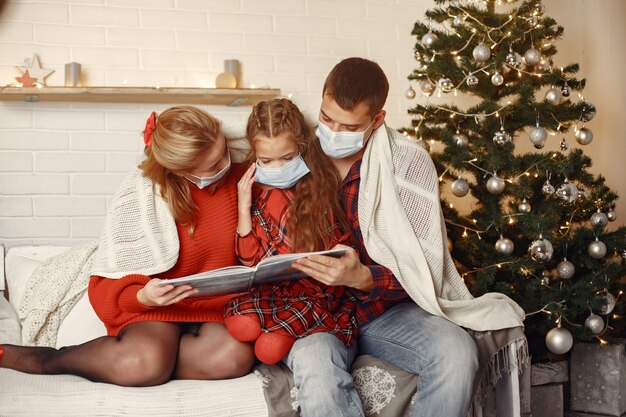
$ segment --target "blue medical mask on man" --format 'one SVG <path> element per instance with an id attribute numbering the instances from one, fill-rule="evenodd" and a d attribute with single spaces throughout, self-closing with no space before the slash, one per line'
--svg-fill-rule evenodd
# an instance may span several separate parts
<path id="1" fill-rule="evenodd" d="M 334 159 L 339 159 L 351 156 L 357 153 L 363 148 L 364 144 L 365 133 L 368 131 L 374 122 L 374 119 L 365 130 L 358 132 L 353 132 L 345 131 L 335 132 L 324 124 L 320 122 L 316 130 L 316 134 L 319 139 L 321 147 L 326 155 Z"/>
<path id="2" fill-rule="evenodd" d="M 231 167 L 231 162 L 230 153 L 226 150 L 227 162 L 225 167 L 221 169 L 218 173 L 212 176 L 206 176 L 202 177 L 187 173 L 184 175 L 189 181 L 194 183 L 200 190 L 206 187 L 215 183 L 225 176 Z"/>
<path id="3" fill-rule="evenodd" d="M 292 188 L 303 176 L 310 172 L 305 162 L 299 154 L 293 159 L 280 167 L 273 168 L 260 166 L 258 162 L 256 162 L 255 176 L 256 182 L 277 188 L 282 189 Z"/>

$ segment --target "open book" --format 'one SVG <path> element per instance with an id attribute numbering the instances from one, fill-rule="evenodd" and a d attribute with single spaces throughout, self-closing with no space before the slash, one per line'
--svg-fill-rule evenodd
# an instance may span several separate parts
<path id="1" fill-rule="evenodd" d="M 240 266 L 231 266 L 174 279 L 164 280 L 158 285 L 162 286 L 171 284 L 177 286 L 188 284 L 200 291 L 193 296 L 216 295 L 245 292 L 254 287 L 267 284 L 272 284 L 288 280 L 294 280 L 304 278 L 305 274 L 291 267 L 295 260 L 312 255 L 323 255 L 339 258 L 348 250 L 339 248 L 323 251 L 277 255 L 264 258 L 255 267 Z"/>

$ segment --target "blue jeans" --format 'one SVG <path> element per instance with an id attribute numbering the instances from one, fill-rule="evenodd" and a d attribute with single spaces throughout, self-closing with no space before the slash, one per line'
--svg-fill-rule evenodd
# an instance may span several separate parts
<path id="1" fill-rule="evenodd" d="M 395 305 L 374 321 L 359 328 L 358 353 L 375 356 L 418 376 L 416 399 L 411 413 L 411 417 L 465 417 L 470 403 L 474 378 L 478 365 L 478 358 L 475 343 L 466 331 L 445 319 L 429 314 L 412 302 Z M 348 349 L 332 334 L 320 333 L 297 340 L 285 361 L 294 374 L 294 380 L 303 417 L 324 416 L 364 416 L 363 410 L 349 370 L 356 353 L 354 346 Z"/>

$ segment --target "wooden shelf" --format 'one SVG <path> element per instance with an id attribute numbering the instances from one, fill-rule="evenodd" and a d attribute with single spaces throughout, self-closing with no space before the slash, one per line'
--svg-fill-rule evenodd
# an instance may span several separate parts
<path id="1" fill-rule="evenodd" d="M 63 102 L 89 102 L 154 103 L 203 104 L 225 105 L 230 106 L 253 105 L 260 101 L 267 100 L 277 97 L 280 93 L 280 89 L 228 89 L 206 88 L 154 87 L 50 87 L 34 88 L 8 87 L 0 90 L 0 100 L 7 101 L 48 102 L 54 101 Z"/>

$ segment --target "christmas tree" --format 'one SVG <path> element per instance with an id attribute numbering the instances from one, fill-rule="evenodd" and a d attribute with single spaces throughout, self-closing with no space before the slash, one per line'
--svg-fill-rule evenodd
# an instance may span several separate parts
<path id="1" fill-rule="evenodd" d="M 408 78 L 416 83 L 420 95 L 443 97 L 446 104 L 434 104 L 427 98 L 411 109 L 412 126 L 401 130 L 427 148 L 434 144 L 431 154 L 440 175 L 440 186 L 458 197 L 473 199 L 470 209 L 462 213 L 443 197 L 442 202 L 451 252 L 466 283 L 475 296 L 494 291 L 507 294 L 526 311 L 525 328 L 534 362 L 568 352 L 574 340 L 604 342 L 618 330 L 623 309 L 619 299 L 624 289 L 619 279 L 626 274 L 626 227 L 610 231 L 606 225 L 615 218 L 616 194 L 605 185 L 604 177 L 590 174 L 591 161 L 582 149 L 593 140 L 592 123 L 596 109 L 582 94 L 586 80 L 577 78 L 578 64 L 558 62 L 555 41 L 563 35 L 563 28 L 549 16 L 540 1 L 464 1 L 435 0 L 436 7 L 426 12 L 426 19 L 415 24 L 412 34 L 416 36 L 415 55 L 418 65 Z M 406 93 L 408 99 L 416 96 L 412 86 Z"/>

